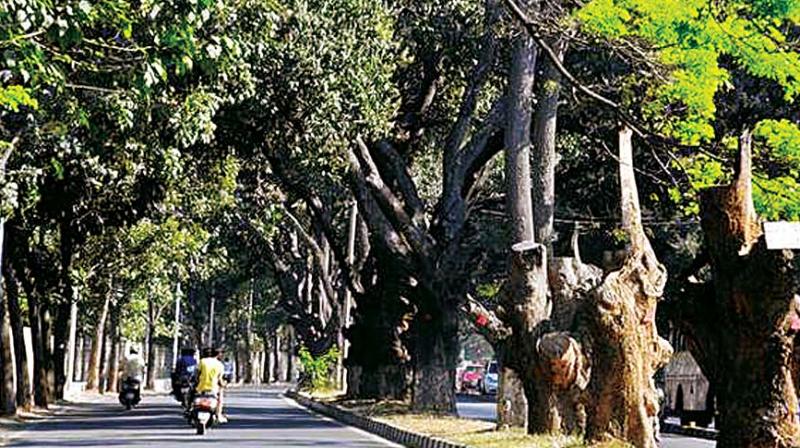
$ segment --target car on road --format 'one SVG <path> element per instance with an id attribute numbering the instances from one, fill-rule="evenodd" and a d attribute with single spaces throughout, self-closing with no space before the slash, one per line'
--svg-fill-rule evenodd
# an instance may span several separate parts
<path id="1" fill-rule="evenodd" d="M 469 364 L 464 367 L 460 375 L 460 392 L 479 391 L 483 378 L 483 367 L 479 364 Z"/>
<path id="2" fill-rule="evenodd" d="M 496 361 L 491 361 L 486 364 L 483 372 L 483 376 L 479 388 L 480 392 L 485 395 L 496 394 L 498 389 L 499 377 L 498 365 Z"/>

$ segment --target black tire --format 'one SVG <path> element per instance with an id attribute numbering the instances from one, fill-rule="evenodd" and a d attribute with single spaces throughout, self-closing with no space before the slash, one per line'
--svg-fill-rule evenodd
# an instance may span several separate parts
<path id="1" fill-rule="evenodd" d="M 206 432 L 206 425 L 199 422 L 198 422 L 196 426 L 196 431 L 197 435 L 204 435 Z"/>
<path id="2" fill-rule="evenodd" d="M 129 411 L 132 409 L 132 404 L 129 402 L 128 401 L 125 405 L 126 410 Z"/>

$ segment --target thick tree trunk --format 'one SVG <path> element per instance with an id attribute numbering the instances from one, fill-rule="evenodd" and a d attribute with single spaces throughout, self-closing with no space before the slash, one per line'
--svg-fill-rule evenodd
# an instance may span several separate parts
<path id="1" fill-rule="evenodd" d="M 531 106 L 537 59 L 537 47 L 533 39 L 523 32 L 516 39 L 509 81 L 510 108 L 505 136 L 506 140 L 507 204 L 512 227 L 511 232 L 512 248 L 509 269 L 509 277 L 503 292 L 505 314 L 504 319 L 513 330 L 513 334 L 504 353 L 504 365 L 516 371 L 523 385 L 528 407 L 528 432 L 533 433 L 554 433 L 560 430 L 560 422 L 551 385 L 543 374 L 537 358 L 535 341 L 547 330 L 546 323 L 550 313 L 550 306 L 547 296 L 547 252 L 546 247 L 536 243 L 531 192 L 532 185 L 530 161 Z M 525 9 L 538 7 L 538 1 L 529 1 L 522 5 Z M 538 179 L 539 186 L 547 183 L 547 178 Z M 547 173 L 538 172 L 542 177 Z"/>
<path id="2" fill-rule="evenodd" d="M 665 365 L 671 354 L 670 345 L 658 336 L 655 323 L 656 303 L 663 293 L 667 273 L 656 257 L 644 232 L 634 174 L 631 137 L 632 130 L 625 128 L 620 132 L 619 151 L 621 198 L 623 225 L 630 239 L 630 246 L 622 267 L 606 276 L 601 286 L 591 292 L 587 306 L 589 319 L 586 328 L 592 334 L 585 342 L 590 347 L 592 372 L 589 386 L 590 398 L 586 437 L 592 442 L 618 438 L 640 448 L 656 448 L 654 425 L 657 418 L 658 402 L 653 377 L 656 370 Z"/>
<path id="3" fill-rule="evenodd" d="M 53 325 L 54 341 L 52 354 L 53 366 L 53 385 L 54 397 L 58 400 L 63 399 L 65 391 L 67 367 L 68 346 L 70 325 L 71 303 L 63 303 L 57 307 L 55 315 L 55 321 Z"/>
<path id="4" fill-rule="evenodd" d="M 513 368 L 518 374 L 523 386 L 528 406 L 528 433 L 558 433 L 561 427 L 561 419 L 556 404 L 555 390 L 537 353 L 538 339 L 550 329 L 546 320 L 550 313 L 550 304 L 547 298 L 547 275 L 546 248 L 542 245 L 529 241 L 515 244 L 512 248 L 510 275 L 504 290 L 504 306 L 506 310 L 506 320 L 514 332 L 507 348 L 504 361 L 506 366 Z"/>
<path id="5" fill-rule="evenodd" d="M 69 329 L 68 335 L 67 349 L 65 355 L 66 364 L 65 373 L 65 381 L 64 385 L 65 393 L 69 392 L 72 386 L 74 375 L 76 369 L 77 333 L 78 307 L 76 301 L 73 301 L 70 306 Z"/>
<path id="6" fill-rule="evenodd" d="M 41 322 L 44 350 L 44 361 L 43 365 L 44 371 L 44 378 L 46 385 L 47 400 L 48 404 L 55 402 L 54 390 L 55 388 L 55 379 L 54 348 L 54 340 L 52 316 L 50 312 L 49 306 L 41 308 Z"/>
<path id="7" fill-rule="evenodd" d="M 91 345 L 89 363 L 87 370 L 87 379 L 86 390 L 91 391 L 97 391 L 99 384 L 100 367 L 101 361 L 101 349 L 105 336 L 105 326 L 108 314 L 112 292 L 108 292 L 105 298 L 96 323 L 94 335 Z"/>
<path id="8" fill-rule="evenodd" d="M 255 292 L 255 287 L 251 285 L 251 290 L 250 292 L 247 313 L 247 318 L 245 334 L 245 370 L 244 379 L 245 383 L 250 384 L 254 382 L 255 378 L 255 369 L 253 347 L 253 332 L 252 325 L 253 303 Z"/>
<path id="9" fill-rule="evenodd" d="M 534 119 L 533 133 L 534 139 L 532 188 L 534 217 L 534 229 L 535 241 L 547 246 L 549 257 L 553 256 L 552 250 L 555 203 L 555 170 L 557 162 L 556 145 L 557 119 L 561 77 L 559 72 L 548 59 L 544 63 L 543 77 L 540 83 L 538 102 Z M 555 44 L 556 48 L 561 52 L 563 45 Z"/>
<path id="10" fill-rule="evenodd" d="M 85 342 L 85 338 L 83 334 L 79 333 L 76 339 L 76 349 L 74 355 L 74 363 L 73 382 L 81 382 L 83 379 L 83 365 Z"/>
<path id="11" fill-rule="evenodd" d="M 408 362 L 410 358 L 406 342 L 408 329 L 413 311 L 401 298 L 399 279 L 402 275 L 390 256 L 377 260 L 378 275 L 375 282 L 366 287 L 364 294 L 354 294 L 353 322 L 344 332 L 350 344 L 345 365 L 348 371 L 348 397 L 370 399 L 393 399 L 404 400 L 410 398 L 411 384 L 411 367 Z"/>
<path id="12" fill-rule="evenodd" d="M 31 392 L 31 381 L 28 368 L 29 364 L 24 335 L 23 317 L 19 302 L 19 283 L 10 264 L 4 264 L 3 269 L 3 277 L 5 281 L 9 312 L 9 316 L 13 339 L 16 370 L 16 400 L 18 409 L 26 411 L 30 409 L 33 399 Z"/>
<path id="13" fill-rule="evenodd" d="M 718 352 L 714 354 L 719 410 L 720 409 L 718 447 L 791 447 L 800 445 L 800 426 L 796 391 L 791 372 L 792 351 L 800 317 L 800 302 L 798 295 L 797 265 L 791 252 L 767 249 L 761 226 L 753 205 L 751 178 L 751 134 L 745 130 L 740 141 L 740 152 L 733 185 L 705 190 L 701 196 L 702 223 L 713 274 L 714 295 L 706 302 L 717 318 L 710 324 L 718 328 L 716 341 L 698 341 L 718 347 Z"/>
<path id="14" fill-rule="evenodd" d="M 420 306 L 413 325 L 413 351 L 414 379 L 412 397 L 412 410 L 457 415 L 455 388 L 455 369 L 458 353 L 458 314 L 450 311 L 457 307 L 449 305 L 446 297 L 427 297 L 419 301 Z M 425 292 L 418 295 L 424 296 Z"/>
<path id="15" fill-rule="evenodd" d="M 111 316 L 111 323 L 110 327 L 111 337 L 111 344 L 110 348 L 109 361 L 106 378 L 107 378 L 105 389 L 108 392 L 117 392 L 119 379 L 120 343 L 121 338 L 119 324 L 119 313 L 118 306 L 115 305 L 114 310 Z"/>
<path id="16" fill-rule="evenodd" d="M 281 347 L 282 343 L 281 332 L 280 328 L 276 328 L 274 332 L 274 341 L 272 346 L 273 366 L 272 364 L 273 373 L 272 377 L 275 382 L 289 381 L 283 374 L 282 364 L 281 359 Z"/>
<path id="17" fill-rule="evenodd" d="M 156 362 L 156 324 L 158 320 L 158 316 L 153 303 L 153 299 L 151 296 L 148 300 L 148 317 L 147 328 L 146 351 L 146 365 L 145 388 L 151 390 L 155 389 L 155 383 L 157 367 Z"/>
<path id="18" fill-rule="evenodd" d="M 14 376 L 14 361 L 11 348 L 13 344 L 7 304 L 7 296 L 0 285 L 0 361 L 2 361 L 0 368 L 0 413 L 11 415 L 15 413 L 16 409 L 16 400 Z M 0 234 L 2 231 L 2 220 L 0 220 Z M 2 238 L 0 235 L 0 247 L 2 247 Z"/>
<path id="19" fill-rule="evenodd" d="M 522 383 L 514 370 L 502 365 L 502 354 L 498 371 L 499 381 L 497 395 L 497 424 L 498 428 L 503 429 L 512 427 L 527 428 L 527 420 L 528 406 Z"/>

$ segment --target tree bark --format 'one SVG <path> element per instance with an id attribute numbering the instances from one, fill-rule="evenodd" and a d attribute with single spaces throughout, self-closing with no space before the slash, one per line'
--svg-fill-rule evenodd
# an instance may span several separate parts
<path id="1" fill-rule="evenodd" d="M 798 294 L 797 266 L 792 251 L 767 249 L 759 218 L 756 214 L 752 198 L 751 133 L 747 130 L 742 133 L 734 181 L 731 185 L 709 189 L 701 193 L 701 215 L 707 250 L 710 256 L 713 277 L 714 293 L 706 305 L 716 317 L 713 323 L 704 323 L 716 327 L 717 340 L 699 340 L 700 345 L 719 347 L 712 357 L 716 378 L 717 397 L 720 413 L 718 447 L 791 447 L 800 444 L 800 428 L 796 391 L 791 372 L 792 351 L 800 317 L 800 300 Z"/>
<path id="2" fill-rule="evenodd" d="M 283 371 L 282 369 L 281 356 L 281 332 L 280 328 L 276 328 L 274 332 L 274 341 L 272 345 L 272 350 L 273 362 L 272 367 L 273 371 L 272 378 L 275 382 L 287 381 L 286 377 L 282 375 Z"/>
<path id="3" fill-rule="evenodd" d="M 253 303 L 255 292 L 255 286 L 251 285 L 250 293 L 248 300 L 247 317 L 245 333 L 245 370 L 244 379 L 245 383 L 250 384 L 254 382 L 255 376 L 255 369 L 253 347 L 253 332 L 252 325 Z"/>
<path id="4" fill-rule="evenodd" d="M 498 368 L 499 381 L 497 395 L 497 424 L 498 428 L 503 429 L 511 427 L 527 428 L 527 420 L 528 406 L 522 383 L 514 370 L 502 365 L 502 361 L 503 355 L 498 357 L 500 361 Z"/>
<path id="5" fill-rule="evenodd" d="M 348 372 L 348 397 L 366 399 L 394 399 L 401 400 L 410 398 L 411 381 L 409 361 L 410 357 L 406 342 L 407 334 L 413 310 L 406 305 L 400 298 L 399 272 L 395 263 L 388 256 L 377 261 L 378 269 L 376 281 L 368 286 L 365 291 L 354 295 L 355 304 L 352 324 L 344 331 L 350 344 L 346 365 Z"/>
<path id="6" fill-rule="evenodd" d="M 98 370 L 99 374 L 98 387 L 98 392 L 102 394 L 104 393 L 109 379 L 104 374 L 106 371 L 109 361 L 110 344 L 108 335 L 109 325 L 108 320 L 103 332 L 104 336 L 100 348 L 100 361 Z"/>
<path id="7" fill-rule="evenodd" d="M 590 441 L 623 440 L 639 448 L 655 448 L 654 421 L 657 417 L 658 403 L 653 376 L 668 360 L 672 350 L 668 342 L 658 336 L 655 323 L 656 305 L 664 290 L 667 273 L 656 257 L 644 232 L 633 166 L 632 131 L 626 127 L 620 131 L 619 150 L 620 180 L 623 227 L 629 237 L 629 250 L 621 268 L 607 275 L 601 285 L 590 293 L 588 305 L 589 321 L 585 327 L 592 335 L 584 341 L 591 354 L 591 378 L 589 384 L 590 399 L 587 426 L 587 437 Z"/>
<path id="8" fill-rule="evenodd" d="M 3 363 L 0 367 L 0 413 L 8 415 L 13 415 L 16 410 L 16 400 L 14 376 L 14 361 L 11 348 L 12 344 L 12 339 L 7 302 L 7 295 L 4 290 L 1 279 L 0 280 L 0 359 Z M 0 220 L 0 247 L 2 247 L 2 220 Z"/>
<path id="9" fill-rule="evenodd" d="M 147 338 L 146 372 L 145 388 L 151 390 L 155 388 L 156 359 L 155 346 L 156 317 L 154 307 L 152 302 L 153 298 L 149 298 L 148 303 L 148 315 Z"/>
<path id="10" fill-rule="evenodd" d="M 553 226 L 554 222 L 555 200 L 555 170 L 557 162 L 556 145 L 557 119 L 561 77 L 558 71 L 548 59 L 543 62 L 544 67 L 538 95 L 538 102 L 534 119 L 533 133 L 534 139 L 532 189 L 533 194 L 534 226 L 535 241 L 547 246 L 549 257 L 553 256 L 552 245 L 554 234 Z M 556 43 L 559 53 L 563 53 L 563 45 Z"/>
<path id="11" fill-rule="evenodd" d="M 72 385 L 75 370 L 76 370 L 77 330 L 78 309 L 77 302 L 73 301 L 70 306 L 69 327 L 69 333 L 66 353 L 65 354 L 65 360 L 67 364 L 65 370 L 65 380 L 64 385 L 65 393 L 68 393 Z"/>
<path id="12" fill-rule="evenodd" d="M 546 322 L 550 312 L 550 304 L 547 298 L 547 248 L 536 242 L 531 191 L 530 141 L 532 109 L 531 104 L 537 61 L 537 47 L 534 40 L 523 31 L 516 37 L 509 82 L 509 107 L 506 140 L 507 205 L 511 224 L 511 240 L 512 244 L 508 279 L 503 292 L 505 320 L 514 331 L 504 355 L 503 364 L 516 371 L 524 389 L 528 407 L 528 433 L 556 433 L 560 428 L 560 418 L 557 411 L 551 385 L 543 374 L 535 353 L 536 341 L 547 329 Z M 528 1 L 521 6 L 529 9 L 539 7 L 538 1 Z M 538 182 L 540 186 L 548 181 L 543 177 Z M 547 174 L 539 171 L 540 176 Z"/>
<path id="13" fill-rule="evenodd" d="M 101 347 L 105 338 L 105 327 L 111 299 L 112 292 L 109 291 L 105 298 L 96 323 L 94 335 L 92 339 L 87 376 L 86 390 L 91 391 L 97 391 L 99 384 L 100 367 L 101 361 Z"/>
<path id="14" fill-rule="evenodd" d="M 19 302 L 19 284 L 14 271 L 9 263 L 4 263 L 3 268 L 3 277 L 5 281 L 9 312 L 10 322 L 13 337 L 15 362 L 16 368 L 16 400 L 18 409 L 26 411 L 30 409 L 33 399 L 31 391 L 31 381 L 28 368 L 29 364 L 24 335 L 23 317 Z"/>
<path id="15" fill-rule="evenodd" d="M 458 350 L 458 328 L 457 313 L 447 312 L 448 308 L 437 303 L 441 299 L 436 296 L 422 303 L 434 306 L 420 309 L 413 325 L 414 347 L 412 360 L 414 365 L 414 384 L 412 398 L 412 410 L 448 414 L 456 414 L 455 378 L 455 367 Z"/>
<path id="16" fill-rule="evenodd" d="M 82 378 L 84 347 L 85 340 L 82 333 L 78 333 L 76 340 L 76 348 L 73 354 L 73 362 L 74 368 L 72 382 L 81 382 Z"/>
<path id="17" fill-rule="evenodd" d="M 117 392 L 119 379 L 119 365 L 120 355 L 119 351 L 120 347 L 120 338 L 119 314 L 118 305 L 115 304 L 114 311 L 111 315 L 111 323 L 110 327 L 111 337 L 111 344 L 110 348 L 109 361 L 106 378 L 107 378 L 105 390 L 108 392 Z"/>

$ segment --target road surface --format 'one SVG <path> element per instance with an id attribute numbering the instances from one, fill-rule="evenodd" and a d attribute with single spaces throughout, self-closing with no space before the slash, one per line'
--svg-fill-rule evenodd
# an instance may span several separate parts
<path id="1" fill-rule="evenodd" d="M 147 396 L 139 407 L 129 412 L 124 411 L 119 404 L 108 399 L 93 403 L 81 403 L 70 406 L 69 412 L 31 425 L 26 431 L 15 433 L 8 445 L 14 447 L 111 447 L 115 448 L 208 446 L 221 447 L 290 447 L 305 448 L 317 446 L 327 447 L 372 448 L 395 447 L 399 446 L 359 430 L 342 425 L 313 414 L 283 398 L 279 389 L 270 389 L 265 391 L 241 390 L 230 393 L 226 410 L 231 419 L 229 424 L 213 429 L 205 436 L 196 436 L 193 428 L 183 420 L 179 406 L 168 396 Z M 459 400 L 459 411 L 463 417 L 493 421 L 495 417 L 494 403 L 483 398 L 462 396 Z M 665 435 L 662 448 L 707 448 L 715 446 L 712 441 Z"/>
<path id="2" fill-rule="evenodd" d="M 211 430 L 206 436 L 196 436 L 194 430 L 181 418 L 180 406 L 170 397 L 145 397 L 140 406 L 129 413 L 124 411 L 118 403 L 106 402 L 75 405 L 70 413 L 33 424 L 27 431 L 16 434 L 8 445 L 14 447 L 104 447 L 121 448 L 146 447 L 150 448 L 185 447 L 295 447 L 299 448 L 318 447 L 381 448 L 398 446 L 356 429 L 350 428 L 312 414 L 282 398 L 278 390 L 262 391 L 236 391 L 230 394 L 226 413 L 231 417 L 228 424 Z"/>
<path id="3" fill-rule="evenodd" d="M 459 415 L 465 418 L 482 420 L 495 422 L 496 418 L 496 406 L 492 397 L 490 398 L 472 395 L 459 395 L 457 404 Z M 714 442 L 709 440 L 693 438 L 669 434 L 663 434 L 661 448 L 710 448 L 715 446 Z"/>

